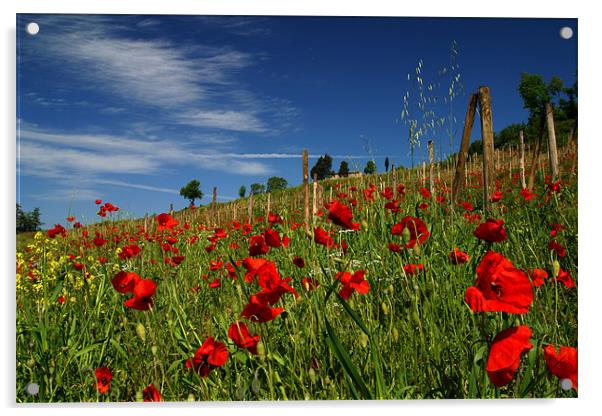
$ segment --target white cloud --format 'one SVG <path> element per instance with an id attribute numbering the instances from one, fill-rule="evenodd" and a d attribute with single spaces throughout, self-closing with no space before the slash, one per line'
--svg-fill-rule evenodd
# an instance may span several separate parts
<path id="1" fill-rule="evenodd" d="M 180 123 L 198 127 L 204 127 L 228 130 L 237 131 L 260 132 L 266 131 L 266 128 L 260 119 L 253 114 L 248 112 L 226 111 L 207 111 L 200 110 L 183 113 L 175 117 Z"/>

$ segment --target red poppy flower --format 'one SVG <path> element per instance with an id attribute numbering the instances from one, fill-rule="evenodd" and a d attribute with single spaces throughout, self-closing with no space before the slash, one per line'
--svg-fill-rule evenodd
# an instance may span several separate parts
<path id="1" fill-rule="evenodd" d="M 398 244 L 394 243 L 389 243 L 388 246 L 389 250 L 393 252 L 397 253 L 401 252 L 402 248 L 403 247 Z"/>
<path id="2" fill-rule="evenodd" d="M 466 290 L 465 301 L 474 312 L 502 312 L 522 314 L 527 313 L 533 299 L 531 282 L 525 273 L 515 268 L 510 261 L 500 254 L 490 251 L 483 258 L 476 270 L 477 274 L 476 287 L 470 287 Z"/>
<path id="3" fill-rule="evenodd" d="M 155 282 L 149 279 L 140 279 L 135 285 L 133 291 L 133 297 L 125 301 L 124 304 L 126 306 L 137 310 L 144 311 L 149 310 L 153 303 L 152 298 L 156 291 L 157 285 Z"/>
<path id="4" fill-rule="evenodd" d="M 317 244 L 325 245 L 328 249 L 334 246 L 334 241 L 326 231 L 319 227 L 314 228 L 314 239 Z"/>
<path id="5" fill-rule="evenodd" d="M 133 272 L 128 272 L 122 271 L 117 273 L 112 280 L 112 285 L 118 292 L 123 293 L 129 293 L 133 292 L 135 286 L 141 279 L 139 275 Z"/>
<path id="6" fill-rule="evenodd" d="M 226 346 L 212 337 L 208 337 L 196 352 L 193 358 L 186 360 L 186 368 L 193 368 L 197 373 L 203 377 L 207 377 L 208 375 L 214 368 L 222 366 L 227 362 L 228 354 Z"/>
<path id="7" fill-rule="evenodd" d="M 568 288 L 572 288 L 576 286 L 573 279 L 569 273 L 569 272 L 562 269 L 560 269 L 559 272 L 558 277 L 554 280 L 561 283 Z"/>
<path id="8" fill-rule="evenodd" d="M 178 225 L 178 221 L 176 220 L 170 215 L 166 213 L 163 213 L 157 216 L 157 218 L 158 225 L 157 230 L 160 231 L 167 229 L 171 229 L 170 230 L 174 227 Z"/>
<path id="9" fill-rule="evenodd" d="M 102 200 L 100 199 L 96 199 L 95 202 L 96 205 L 98 205 L 102 204 Z"/>
<path id="10" fill-rule="evenodd" d="M 76 270 L 83 270 L 85 267 L 85 265 L 81 263 L 74 263 L 73 265 Z"/>
<path id="11" fill-rule="evenodd" d="M 547 184 L 550 193 L 556 193 L 560 192 L 561 187 L 560 186 L 561 180 L 559 180 L 553 183 L 551 182 Z"/>
<path id="12" fill-rule="evenodd" d="M 360 223 L 352 222 L 353 216 L 351 209 L 347 206 L 335 200 L 329 204 L 325 205 L 329 212 L 328 218 L 335 224 L 340 226 L 343 228 L 353 230 L 358 230 L 360 227 Z"/>
<path id="13" fill-rule="evenodd" d="M 565 248 L 554 240 L 549 241 L 549 246 L 548 246 L 551 251 L 555 251 L 558 256 L 558 257 L 563 258 L 566 256 L 566 252 Z"/>
<path id="14" fill-rule="evenodd" d="M 305 265 L 304 259 L 300 257 L 296 256 L 293 259 L 293 264 L 294 264 L 299 268 L 303 268 Z"/>
<path id="15" fill-rule="evenodd" d="M 560 379 L 570 379 L 572 386 L 576 391 L 578 387 L 578 352 L 576 347 L 561 346 L 558 354 L 556 348 L 551 345 L 547 345 L 544 349 L 544 357 L 548 370 L 554 375 Z"/>
<path id="16" fill-rule="evenodd" d="M 260 339 L 259 334 L 251 335 L 246 324 L 243 322 L 236 322 L 231 324 L 228 331 L 228 337 L 239 347 L 244 349 L 248 349 L 252 354 L 257 355 L 257 345 Z"/>
<path id="17" fill-rule="evenodd" d="M 548 278 L 548 273 L 544 270 L 536 268 L 532 270 L 529 274 L 531 278 L 533 286 L 534 286 L 538 287 L 543 285 L 544 283 L 544 279 Z"/>
<path id="18" fill-rule="evenodd" d="M 265 254 L 269 251 L 269 247 L 266 243 L 264 237 L 261 235 L 255 235 L 250 237 L 249 242 L 249 255 L 254 257 Z"/>
<path id="19" fill-rule="evenodd" d="M 381 193 L 382 196 L 389 200 L 391 200 L 393 197 L 394 196 L 393 189 L 389 187 L 386 187 Z"/>
<path id="20" fill-rule="evenodd" d="M 518 326 L 509 328 L 499 333 L 494 339 L 491 346 L 486 367 L 490 380 L 498 387 L 506 385 L 513 379 L 514 375 L 520 364 L 521 356 L 532 348 L 532 344 L 529 342 L 532 332 L 530 328 L 526 326 Z"/>
<path id="21" fill-rule="evenodd" d="M 242 316 L 248 319 L 252 322 L 267 322 L 274 319 L 285 310 L 282 308 L 273 308 L 266 304 L 260 302 L 257 296 L 251 295 L 248 303 L 245 307 L 242 312 Z"/>
<path id="22" fill-rule="evenodd" d="M 385 204 L 385 209 L 389 209 L 393 214 L 401 212 L 401 208 L 399 206 L 399 202 L 398 200 L 394 200 Z"/>
<path id="23" fill-rule="evenodd" d="M 219 279 L 220 278 L 214 278 L 209 284 L 209 288 L 216 288 L 221 287 L 221 283 Z"/>
<path id="24" fill-rule="evenodd" d="M 431 197 L 431 194 L 429 190 L 425 188 L 420 188 L 419 191 L 423 197 L 423 198 L 428 199 L 432 198 Z"/>
<path id="25" fill-rule="evenodd" d="M 397 193 L 403 196 L 405 196 L 405 186 L 403 184 L 399 184 L 398 186 L 397 184 Z"/>
<path id="26" fill-rule="evenodd" d="M 71 216 L 70 216 L 66 218 L 67 222 L 73 222 L 75 219 L 75 217 Z"/>
<path id="27" fill-rule="evenodd" d="M 474 236 L 482 240 L 490 242 L 500 242 L 504 241 L 507 237 L 507 233 L 503 226 L 504 224 L 503 220 L 488 219 L 486 222 L 482 223 L 478 226 L 474 232 Z"/>
<path id="28" fill-rule="evenodd" d="M 459 264 L 463 264 L 469 261 L 470 257 L 467 253 L 461 251 L 456 247 L 450 254 L 449 256 L 451 263 L 456 265 Z"/>
<path id="29" fill-rule="evenodd" d="M 112 377 L 112 373 L 108 368 L 104 367 L 100 367 L 95 370 L 96 384 L 97 389 L 100 394 L 104 394 L 108 392 L 110 388 L 110 384 Z"/>
<path id="30" fill-rule="evenodd" d="M 245 275 L 245 281 L 249 283 L 252 282 L 257 274 L 257 271 L 266 264 L 268 260 L 260 258 L 255 258 L 249 257 L 242 260 L 243 267 L 248 271 Z"/>
<path id="31" fill-rule="evenodd" d="M 101 247 L 109 241 L 101 237 L 97 237 L 93 239 L 93 244 L 98 247 Z"/>
<path id="32" fill-rule="evenodd" d="M 268 222 L 272 224 L 280 223 L 284 223 L 283 222 L 280 216 L 277 214 L 270 212 L 268 215 Z"/>
<path id="33" fill-rule="evenodd" d="M 461 203 L 461 204 L 466 212 L 472 212 L 474 208 L 472 204 L 470 202 L 466 201 L 464 202 Z"/>
<path id="34" fill-rule="evenodd" d="M 554 223 L 552 226 L 552 230 L 550 231 L 550 235 L 554 237 L 558 234 L 557 233 L 563 230 L 564 230 L 564 228 L 561 224 L 557 223 Z"/>
<path id="35" fill-rule="evenodd" d="M 503 196 L 503 195 L 501 191 L 495 191 L 492 196 L 491 199 L 492 202 L 497 202 L 501 200 Z"/>
<path id="36" fill-rule="evenodd" d="M 273 229 L 266 229 L 263 234 L 263 236 L 267 245 L 274 248 L 278 248 L 282 246 L 282 241 L 280 237 L 279 232 Z"/>
<path id="37" fill-rule="evenodd" d="M 408 275 L 416 275 L 424 270 L 424 268 L 423 264 L 405 264 L 403 268 L 404 272 Z"/>
<path id="38" fill-rule="evenodd" d="M 129 258 L 127 259 L 132 258 L 136 256 L 141 252 L 141 248 L 139 246 L 135 245 L 128 245 L 130 246 L 125 246 L 121 248 L 121 252 L 119 254 L 120 259 L 125 260 L 123 259 Z"/>
<path id="39" fill-rule="evenodd" d="M 393 225 L 391 231 L 392 235 L 403 235 L 403 231 L 406 227 L 409 232 L 409 239 L 405 243 L 405 248 L 413 248 L 418 241 L 422 245 L 430 235 L 429 231 L 423 221 L 418 218 L 406 216 L 398 223 Z"/>
<path id="40" fill-rule="evenodd" d="M 537 196 L 535 193 L 533 193 L 528 189 L 525 188 L 520 191 L 520 195 L 523 196 L 523 197 L 525 201 L 528 201 Z"/>
<path id="41" fill-rule="evenodd" d="M 143 391 L 143 398 L 144 402 L 157 402 L 161 401 L 162 398 L 160 392 L 153 386 L 155 385 L 151 383 L 150 385 L 146 387 Z"/>
<path id="42" fill-rule="evenodd" d="M 223 265 L 223 262 L 220 260 L 212 260 L 214 261 L 210 261 L 210 270 L 212 271 L 216 271 L 221 269 Z"/>
<path id="43" fill-rule="evenodd" d="M 361 294 L 366 294 L 369 292 L 370 286 L 368 281 L 364 279 L 365 274 L 365 270 L 359 270 L 352 274 L 349 272 L 338 272 L 335 277 L 338 281 L 339 280 L 344 287 L 339 291 L 339 295 L 346 300 L 350 298 L 354 291 L 356 291 Z"/>
<path id="44" fill-rule="evenodd" d="M 63 304 L 65 302 L 65 298 L 64 296 L 60 296 L 57 300 L 57 301 L 59 304 Z"/>
<path id="45" fill-rule="evenodd" d="M 66 237 L 66 229 L 62 226 L 59 224 L 55 224 L 55 228 L 54 226 L 53 228 L 48 230 L 47 234 L 49 238 L 54 238 L 57 236 L 55 235 L 60 235 L 64 237 Z"/>

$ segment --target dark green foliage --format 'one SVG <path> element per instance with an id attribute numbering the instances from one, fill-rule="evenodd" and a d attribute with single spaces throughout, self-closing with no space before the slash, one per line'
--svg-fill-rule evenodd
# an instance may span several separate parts
<path id="1" fill-rule="evenodd" d="M 287 188 L 288 187 L 288 183 L 286 179 L 279 177 L 273 176 L 268 179 L 267 184 L 267 192 L 271 192 L 283 190 Z"/>
<path id="2" fill-rule="evenodd" d="M 388 157 L 386 157 L 384 162 L 386 171 L 387 173 L 389 169 L 389 161 Z"/>
<path id="3" fill-rule="evenodd" d="M 239 197 L 244 198 L 246 193 L 246 188 L 243 184 L 239 189 Z"/>
<path id="4" fill-rule="evenodd" d="M 369 161 L 368 161 L 364 169 L 364 173 L 367 174 L 373 174 L 377 171 L 375 162 L 371 160 Z"/>
<path id="5" fill-rule="evenodd" d="M 332 157 L 327 154 L 320 157 L 316 163 L 312 168 L 310 174 L 313 179 L 314 173 L 317 174 L 317 179 L 322 180 L 327 178 L 333 175 L 332 166 Z"/>
<path id="6" fill-rule="evenodd" d="M 339 177 L 348 177 L 349 173 L 348 161 L 342 161 L 341 162 L 338 173 Z"/>
<path id="7" fill-rule="evenodd" d="M 265 192 L 265 185 L 258 183 L 255 183 L 251 184 L 251 193 L 254 195 L 261 194 Z"/>
<path id="8" fill-rule="evenodd" d="M 39 208 L 35 208 L 30 212 L 26 212 L 22 210 L 20 204 L 16 204 L 16 233 L 27 232 L 31 232 L 40 230 L 42 223 L 40 220 L 40 212 Z"/>
<path id="9" fill-rule="evenodd" d="M 191 180 L 187 185 L 180 190 L 180 195 L 189 200 L 191 205 L 194 205 L 194 201 L 197 199 L 201 199 L 203 195 L 202 191 L 200 189 L 200 182 L 197 180 Z"/>

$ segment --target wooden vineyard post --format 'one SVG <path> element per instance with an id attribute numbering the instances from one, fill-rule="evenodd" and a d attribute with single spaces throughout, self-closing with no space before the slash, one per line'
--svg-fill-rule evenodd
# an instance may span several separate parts
<path id="1" fill-rule="evenodd" d="M 559 173 L 558 168 L 558 157 L 556 140 L 554 124 L 553 111 L 552 104 L 548 102 L 545 106 L 546 108 L 546 119 L 548 134 L 548 147 L 549 159 L 551 170 L 551 180 L 554 181 L 558 178 Z"/>
<path id="2" fill-rule="evenodd" d="M 145 235 L 148 231 L 148 213 L 146 213 L 144 219 L 144 229 Z"/>
<path id="3" fill-rule="evenodd" d="M 493 126 L 492 121 L 491 98 L 489 88 L 484 85 L 479 88 L 479 100 L 481 127 L 481 133 L 483 145 L 483 206 L 486 211 L 489 206 L 489 200 L 493 192 L 495 181 L 495 172 L 494 159 L 495 155 Z"/>
<path id="4" fill-rule="evenodd" d="M 266 218 L 267 219 L 269 215 L 271 207 L 271 193 L 267 193 L 267 203 L 265 216 Z"/>
<path id="5" fill-rule="evenodd" d="M 431 195 L 434 199 L 434 145 L 432 140 L 429 140 L 428 143 L 429 165 L 429 190 Z"/>
<path id="6" fill-rule="evenodd" d="M 520 171 L 521 183 L 522 189 L 526 189 L 525 174 L 525 155 L 524 134 L 522 129 L 519 133 L 520 153 L 519 163 Z"/>
<path id="7" fill-rule="evenodd" d="M 529 172 L 529 177 L 527 183 L 527 187 L 530 191 L 533 189 L 535 177 L 539 160 L 539 155 L 543 133 L 544 121 L 544 117 L 541 118 L 540 129 L 539 134 L 532 149 L 532 157 L 531 164 Z"/>
<path id="8" fill-rule="evenodd" d="M 423 184 L 423 187 L 426 182 L 426 161 L 423 161 L 422 164 L 422 186 Z"/>
<path id="9" fill-rule="evenodd" d="M 460 150 L 457 157 L 456 170 L 452 185 L 452 191 L 453 201 L 457 203 L 463 190 L 463 185 L 467 184 L 466 165 L 471 132 L 473 126 L 477 102 L 478 94 L 472 94 L 470 98 L 465 118 L 464 127 Z"/>
<path id="10" fill-rule="evenodd" d="M 572 162 L 570 171 L 571 175 L 574 175 L 576 171 L 578 155 L 578 141 L 576 136 L 571 135 L 574 149 L 573 161 Z"/>
<path id="11" fill-rule="evenodd" d="M 247 222 L 251 224 L 253 223 L 253 201 L 254 195 L 252 191 L 250 192 L 248 203 L 248 220 Z"/>
<path id="12" fill-rule="evenodd" d="M 308 151 L 304 149 L 302 156 L 302 161 L 304 193 L 304 207 L 305 229 L 308 234 L 309 232 L 309 185 L 308 162 Z"/>
<path id="13" fill-rule="evenodd" d="M 313 202 L 312 209 L 312 224 L 315 223 L 315 216 L 317 212 L 317 187 L 318 189 L 317 173 L 314 173 L 313 178 L 313 199 L 312 204 Z"/>
<path id="14" fill-rule="evenodd" d="M 397 173 L 395 169 L 395 164 L 392 164 L 391 172 L 393 180 L 392 181 L 393 190 L 394 194 L 395 195 L 397 187 Z"/>

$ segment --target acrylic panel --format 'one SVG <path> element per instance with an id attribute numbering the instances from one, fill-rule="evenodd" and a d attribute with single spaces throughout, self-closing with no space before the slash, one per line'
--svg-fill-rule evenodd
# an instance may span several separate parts
<path id="1" fill-rule="evenodd" d="M 578 140 L 577 19 L 29 14 L 17 14 L 16 402 L 53 402 L 364 400 L 577 397 L 577 146 Z"/>

